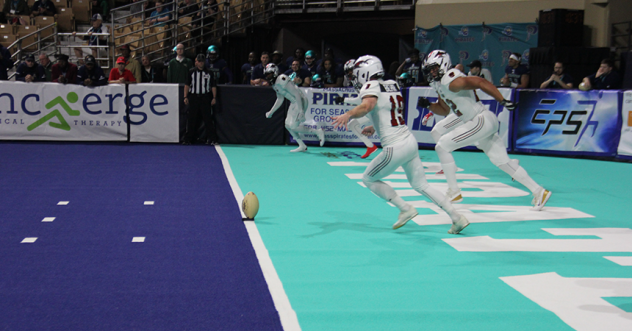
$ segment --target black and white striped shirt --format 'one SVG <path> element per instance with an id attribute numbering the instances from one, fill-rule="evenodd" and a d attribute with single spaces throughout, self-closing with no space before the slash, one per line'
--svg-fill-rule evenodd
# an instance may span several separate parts
<path id="1" fill-rule="evenodd" d="M 187 84 L 189 87 L 189 94 L 196 95 L 202 95 L 210 93 L 212 87 L 216 87 L 216 83 L 210 70 L 206 68 L 199 70 L 196 66 L 189 71 Z"/>

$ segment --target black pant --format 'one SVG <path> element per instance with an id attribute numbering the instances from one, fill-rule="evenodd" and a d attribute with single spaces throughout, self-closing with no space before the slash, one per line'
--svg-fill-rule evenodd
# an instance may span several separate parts
<path id="1" fill-rule="evenodd" d="M 211 102 L 213 98 L 211 93 L 201 95 L 191 94 L 188 95 L 189 105 L 187 123 L 187 132 L 184 140 L 191 143 L 195 142 L 200 124 L 200 117 L 203 120 L 207 134 L 205 140 L 217 142 L 216 130 L 214 120 L 212 114 L 212 109 Z"/>

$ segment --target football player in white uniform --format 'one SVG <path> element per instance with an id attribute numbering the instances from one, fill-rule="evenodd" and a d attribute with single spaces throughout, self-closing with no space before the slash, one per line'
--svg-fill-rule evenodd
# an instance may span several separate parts
<path id="1" fill-rule="evenodd" d="M 495 114 L 485 108 L 476 95 L 475 89 L 480 89 L 501 103 L 509 111 L 516 109 L 516 104 L 504 99 L 496 87 L 483 78 L 475 76 L 466 76 L 460 71 L 456 69 L 449 69 L 451 65 L 450 57 L 445 51 L 435 50 L 428 54 L 422 68 L 426 77 L 439 96 L 437 103 L 430 103 L 426 98 L 420 98 L 418 102 L 419 106 L 426 108 L 439 115 L 446 116 L 445 123 L 432 135 L 437 141 L 435 148 L 439 158 L 449 186 L 447 195 L 451 201 L 457 201 L 462 199 L 460 190 L 456 180 L 456 164 L 451 153 L 455 150 L 473 144 L 484 151 L 492 163 L 529 189 L 534 195 L 532 202 L 534 210 L 541 210 L 551 196 L 551 192 L 536 183 L 519 164 L 517 160 L 511 160 L 508 156 L 504 143 L 497 133 L 499 124 Z"/>
<path id="2" fill-rule="evenodd" d="M 348 126 L 355 135 L 364 143 L 367 148 L 365 154 L 361 157 L 362 159 L 366 158 L 376 151 L 377 147 L 363 134 L 362 126 L 364 126 L 371 121 L 365 116 L 360 118 L 354 119 L 349 122 Z M 357 84 L 353 74 L 353 70 L 355 62 L 355 59 L 349 59 L 344 65 L 344 69 L 345 79 L 351 83 L 358 93 L 362 86 Z M 353 105 L 359 105 L 361 101 L 360 97 L 352 98 L 347 98 L 338 96 L 335 101 L 340 104 L 345 103 Z"/>
<path id="3" fill-rule="evenodd" d="M 409 182 L 414 189 L 428 198 L 449 214 L 453 224 L 448 233 L 455 234 L 459 233 L 469 224 L 468 220 L 454 209 L 448 198 L 439 191 L 429 185 L 425 177 L 424 168 L 418 153 L 418 143 L 406 125 L 403 116 L 404 99 L 401 94 L 398 84 L 392 80 L 384 81 L 380 78 L 385 74 L 381 62 L 376 56 L 365 55 L 356 60 L 353 72 L 357 80 L 362 86 L 360 92 L 361 104 L 341 116 L 333 117 L 335 127 L 343 126 L 347 128 L 350 119 L 366 116 L 373 122 L 374 126 L 364 129 L 369 134 L 378 133 L 382 146 L 382 152 L 370 162 L 363 175 L 363 182 L 373 193 L 396 206 L 400 211 L 398 221 L 393 225 L 393 229 L 399 228 L 418 215 L 418 211 L 399 196 L 392 187 L 380 180 L 393 173 L 399 166 L 403 167 Z"/>
<path id="4" fill-rule="evenodd" d="M 285 124 L 286 128 L 297 142 L 299 146 L 290 152 L 302 152 L 308 149 L 298 133 L 311 133 L 317 135 L 322 147 L 325 141 L 325 136 L 324 132 L 321 128 L 317 129 L 312 128 L 304 124 L 305 120 L 305 113 L 309 104 L 306 95 L 290 80 L 288 76 L 279 73 L 278 67 L 273 63 L 268 63 L 264 70 L 264 75 L 266 79 L 273 87 L 277 95 L 277 99 L 271 110 L 266 113 L 266 118 L 271 118 L 274 113 L 278 110 L 286 99 L 291 102 L 286 119 Z"/>

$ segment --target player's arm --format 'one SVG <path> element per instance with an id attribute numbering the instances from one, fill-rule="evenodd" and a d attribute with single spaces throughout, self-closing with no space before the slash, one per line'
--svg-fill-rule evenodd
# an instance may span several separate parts
<path id="1" fill-rule="evenodd" d="M 361 103 L 346 113 L 340 116 L 332 117 L 334 127 L 344 126 L 347 130 L 347 125 L 350 119 L 363 117 L 371 111 L 372 111 L 377 103 L 377 96 L 368 95 L 363 98 Z"/>
<path id="2" fill-rule="evenodd" d="M 530 77 L 529 74 L 523 74 L 521 75 L 520 84 L 516 87 L 519 88 L 528 88 L 529 82 Z"/>
<path id="3" fill-rule="evenodd" d="M 283 103 L 285 99 L 285 98 L 278 93 L 277 94 L 277 99 L 273 106 L 271 110 L 266 113 L 266 118 L 271 118 L 274 113 L 280 108 Z"/>
<path id="4" fill-rule="evenodd" d="M 417 106 L 428 109 L 432 112 L 425 116 L 432 117 L 432 113 L 442 116 L 446 116 L 450 113 L 450 109 L 444 101 L 439 97 L 437 102 L 432 103 L 427 99 L 423 97 L 419 97 Z"/>
<path id="5" fill-rule="evenodd" d="M 449 86 L 450 91 L 457 93 L 462 90 L 472 90 L 479 89 L 486 93 L 492 97 L 504 106 L 509 110 L 513 110 L 516 108 L 516 104 L 505 99 L 497 88 L 486 80 L 482 78 L 474 76 L 469 76 L 467 77 L 460 77 L 451 82 Z"/>

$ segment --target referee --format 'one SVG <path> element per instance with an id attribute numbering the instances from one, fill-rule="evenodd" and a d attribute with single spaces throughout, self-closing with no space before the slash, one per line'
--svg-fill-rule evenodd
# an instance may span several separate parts
<path id="1" fill-rule="evenodd" d="M 212 115 L 212 108 L 216 103 L 216 96 L 217 92 L 216 83 L 210 70 L 205 67 L 205 56 L 202 54 L 198 54 L 195 61 L 195 67 L 190 69 L 184 91 L 184 103 L 189 106 L 188 110 L 187 129 L 183 144 L 189 145 L 196 141 L 197 133 L 200 123 L 200 117 L 202 117 L 207 131 L 206 144 L 217 145 L 217 139 L 215 125 Z"/>

